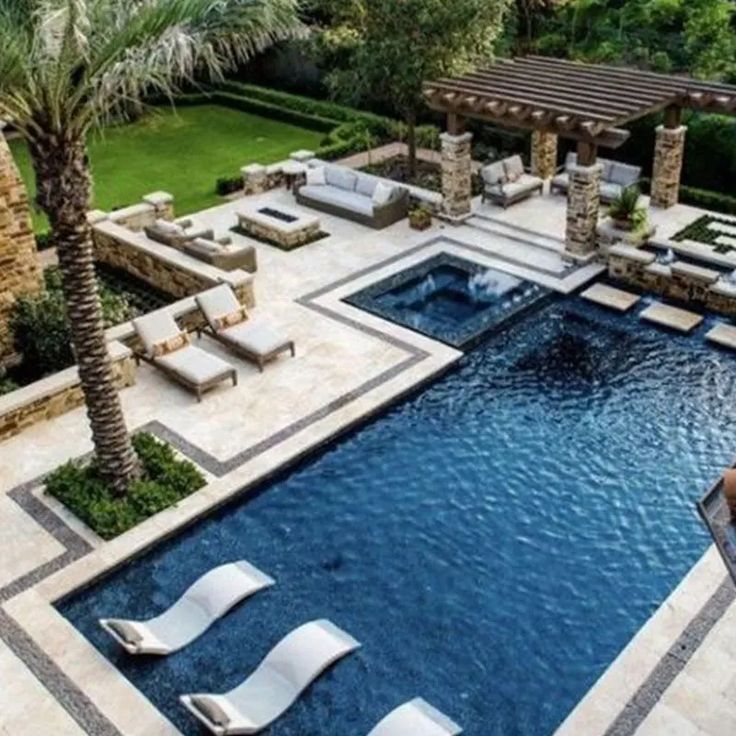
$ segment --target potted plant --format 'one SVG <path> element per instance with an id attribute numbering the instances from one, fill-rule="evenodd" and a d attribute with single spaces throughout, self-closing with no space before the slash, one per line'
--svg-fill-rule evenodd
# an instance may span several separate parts
<path id="1" fill-rule="evenodd" d="M 640 192 L 637 186 L 633 185 L 628 187 L 623 188 L 616 198 L 611 203 L 608 210 L 608 214 L 616 228 L 626 231 L 635 231 L 645 227 L 648 217 L 646 207 L 640 204 Z"/>
<path id="2" fill-rule="evenodd" d="M 425 230 L 431 226 L 432 222 L 432 210 L 425 204 L 419 204 L 412 206 L 409 210 L 409 223 L 411 228 L 417 230 Z"/>

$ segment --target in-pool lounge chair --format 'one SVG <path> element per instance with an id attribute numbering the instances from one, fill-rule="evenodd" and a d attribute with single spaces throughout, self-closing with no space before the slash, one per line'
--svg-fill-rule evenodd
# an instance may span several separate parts
<path id="1" fill-rule="evenodd" d="M 182 703 L 198 720 L 217 736 L 231 736 L 257 733 L 269 726 L 287 710 L 307 687 L 312 682 L 330 666 L 361 646 L 356 640 L 327 620 L 314 620 L 293 630 L 274 646 L 251 675 L 239 686 L 224 694 L 194 694 L 181 696 Z"/>
<path id="2" fill-rule="evenodd" d="M 261 372 L 264 364 L 284 352 L 290 352 L 293 357 L 295 353 L 294 342 L 274 328 L 262 321 L 250 321 L 246 309 L 240 303 L 229 285 L 221 284 L 196 296 L 196 301 L 206 320 L 208 326 L 203 331 L 242 357 L 257 364 Z"/>
<path id="3" fill-rule="evenodd" d="M 396 708 L 381 720 L 371 731 L 367 736 L 456 736 L 462 732 L 461 727 L 421 698 L 416 698 Z"/>
<path id="4" fill-rule="evenodd" d="M 100 624 L 129 654 L 167 655 L 182 648 L 200 636 L 217 620 L 226 614 L 233 606 L 257 592 L 274 584 L 274 580 L 244 560 L 240 560 L 213 568 L 196 580 L 174 604 L 157 617 L 144 621 L 104 618 L 99 620 Z"/>
<path id="5" fill-rule="evenodd" d="M 191 344 L 187 332 L 182 332 L 171 315 L 163 309 L 133 320 L 133 325 L 143 345 L 143 352 L 135 351 L 136 360 L 143 360 L 155 366 L 173 379 L 196 393 L 197 398 L 200 402 L 203 392 L 228 379 L 237 385 L 237 371 L 231 364 Z"/>

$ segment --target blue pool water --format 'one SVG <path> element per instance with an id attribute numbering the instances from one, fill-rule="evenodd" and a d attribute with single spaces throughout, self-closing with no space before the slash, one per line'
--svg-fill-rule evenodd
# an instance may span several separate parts
<path id="1" fill-rule="evenodd" d="M 469 736 L 547 735 L 554 729 L 702 553 L 707 541 L 692 504 L 731 456 L 736 440 L 733 412 L 736 361 L 693 338 L 681 338 L 570 300 L 552 302 L 470 352 L 456 370 L 250 498 L 224 509 L 60 605 L 61 611 L 187 735 L 200 732 L 176 699 L 181 692 L 224 691 L 239 683 L 282 636 L 304 621 L 326 616 L 363 642 L 363 648 L 331 669 L 268 733 L 273 736 L 362 736 L 394 706 L 420 694 L 460 723 Z M 194 578 L 213 566 L 243 557 L 275 577 L 277 584 L 236 609 L 190 647 L 166 659 L 134 658 L 121 654 L 95 623 L 99 616 L 149 617 L 168 605 Z"/>
<path id="2" fill-rule="evenodd" d="M 463 348 L 475 342 L 484 335 L 538 302 L 549 294 L 549 290 L 536 284 L 444 252 L 429 258 L 409 268 L 396 273 L 345 298 L 346 302 L 456 347 Z"/>

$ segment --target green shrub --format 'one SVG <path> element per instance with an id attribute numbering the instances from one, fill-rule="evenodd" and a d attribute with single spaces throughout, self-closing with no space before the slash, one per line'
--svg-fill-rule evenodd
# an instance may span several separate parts
<path id="1" fill-rule="evenodd" d="M 37 250 L 41 251 L 52 247 L 51 234 L 49 231 L 39 233 L 35 233 Z"/>
<path id="2" fill-rule="evenodd" d="M 681 186 L 679 201 L 683 203 L 714 211 L 732 215 L 736 215 L 736 197 L 732 197 L 721 193 L 687 186 Z"/>
<path id="3" fill-rule="evenodd" d="M 17 383 L 11 379 L 7 377 L 0 377 L 0 395 L 6 394 L 11 392 L 15 390 L 19 387 Z"/>
<path id="4" fill-rule="evenodd" d="M 215 189 L 216 193 L 220 196 L 225 196 L 243 189 L 243 182 L 242 177 L 238 176 L 232 177 L 221 177 L 216 180 Z"/>
<path id="5" fill-rule="evenodd" d="M 111 539 L 138 524 L 147 518 L 176 503 L 205 485 L 205 478 L 191 462 L 177 458 L 171 447 L 147 433 L 140 433 L 132 437 L 133 444 L 143 467 L 143 478 L 132 483 L 126 495 L 120 497 L 113 495 L 100 476 L 95 462 L 84 464 L 72 461 L 60 467 L 46 478 L 44 490 L 61 502 L 104 539 Z"/>

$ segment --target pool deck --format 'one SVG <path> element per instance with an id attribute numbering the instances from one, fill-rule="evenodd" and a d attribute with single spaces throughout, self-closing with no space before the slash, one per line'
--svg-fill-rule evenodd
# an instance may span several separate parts
<path id="1" fill-rule="evenodd" d="M 179 731 L 54 609 L 51 602 L 102 574 L 317 447 L 449 368 L 462 355 L 456 350 L 343 303 L 341 298 L 443 250 L 568 293 L 585 285 L 602 272 L 597 263 L 571 270 L 561 257 L 565 200 L 557 196 L 531 199 L 505 211 L 486 205 L 465 225 L 453 227 L 435 223 L 430 231 L 413 232 L 405 221 L 379 232 L 324 214 L 320 216 L 328 238 L 290 253 L 259 244 L 255 316 L 264 315 L 295 338 L 297 356 L 280 358 L 260 373 L 204 337 L 200 345 L 238 366 L 239 386 L 222 387 L 206 395 L 202 403 L 145 364 L 140 368 L 137 385 L 120 393 L 130 429 L 145 428 L 164 438 L 201 467 L 210 481 L 206 488 L 110 542 L 103 542 L 51 500 L 39 496 L 39 478 L 63 462 L 92 450 L 83 408 L 34 427 L 0 445 L 0 525 L 3 550 L 0 568 L 0 735 L 42 735 L 149 736 Z M 657 734 L 712 736 L 736 733 L 736 650 L 734 593 L 712 546 L 558 730 L 558 736 L 619 736 Z M 214 227 L 217 235 L 226 235 L 240 203 L 238 199 L 194 216 L 195 224 Z M 694 217 L 695 209 L 677 207 L 661 220 L 672 233 Z M 289 193 L 279 190 L 248 199 L 298 209 Z M 693 488 L 693 500 L 705 489 Z"/>

